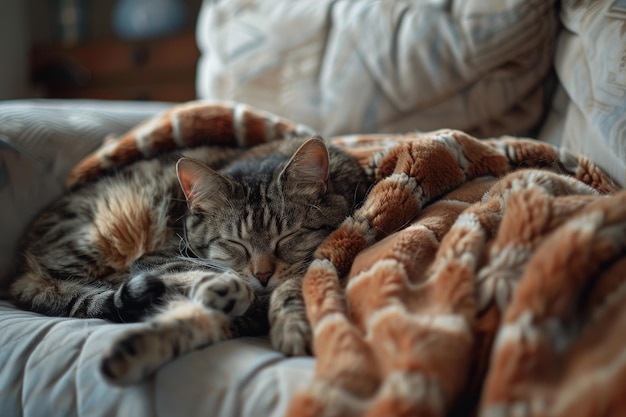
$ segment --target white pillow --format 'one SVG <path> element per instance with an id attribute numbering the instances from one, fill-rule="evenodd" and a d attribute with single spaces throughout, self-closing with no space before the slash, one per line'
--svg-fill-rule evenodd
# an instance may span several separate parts
<path id="1" fill-rule="evenodd" d="M 326 136 L 351 133 L 402 132 L 443 128 L 457 128 L 481 137 L 505 134 L 528 134 L 540 121 L 544 113 L 546 100 L 544 82 L 551 67 L 557 24 L 555 0 L 462 0 L 444 1 L 328 0 L 306 1 L 276 0 L 238 0 L 220 1 L 204 0 L 197 28 L 197 35 L 201 56 L 197 74 L 197 93 L 200 98 L 234 100 L 251 104 L 311 126 Z"/>
<path id="2" fill-rule="evenodd" d="M 596 0 L 592 7 L 588 2 L 562 1 L 560 17 L 564 27 L 559 36 L 555 61 L 555 66 L 560 84 L 550 117 L 539 137 L 577 154 L 585 154 L 622 186 L 626 186 L 626 1 Z"/>

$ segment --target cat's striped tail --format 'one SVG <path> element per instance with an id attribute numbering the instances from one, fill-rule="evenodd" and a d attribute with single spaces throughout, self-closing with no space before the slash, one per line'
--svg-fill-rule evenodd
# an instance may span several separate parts
<path id="1" fill-rule="evenodd" d="M 150 157 L 179 148 L 186 148 L 204 145 L 217 145 L 235 147 L 247 147 L 279 139 L 314 135 L 315 131 L 311 128 L 244 104 L 225 102 L 193 101 L 175 106 L 143 122 L 120 137 L 108 137 L 99 148 L 80 162 L 70 173 L 66 181 L 66 186 L 70 189 L 76 188 L 112 171 L 138 160 Z"/>

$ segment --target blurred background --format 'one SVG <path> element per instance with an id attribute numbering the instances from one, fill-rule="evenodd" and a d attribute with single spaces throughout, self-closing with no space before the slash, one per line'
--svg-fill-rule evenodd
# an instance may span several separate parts
<path id="1" fill-rule="evenodd" d="M 199 55 L 194 36 L 195 25 L 202 0 L 1 0 L 0 8 L 0 100 L 23 98 L 83 98 L 178 101 L 195 99 L 195 73 Z"/>

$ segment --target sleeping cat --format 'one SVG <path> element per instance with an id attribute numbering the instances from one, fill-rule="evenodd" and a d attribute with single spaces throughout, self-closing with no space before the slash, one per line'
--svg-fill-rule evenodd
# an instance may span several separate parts
<path id="1" fill-rule="evenodd" d="M 101 364 L 102 373 L 110 382 L 123 385 L 137 382 L 180 354 L 233 336 L 269 333 L 271 344 L 279 350 L 290 355 L 306 354 L 311 336 L 301 292 L 301 280 L 317 246 L 349 215 L 363 198 L 368 186 L 367 177 L 355 160 L 334 147 L 327 147 L 320 138 L 277 141 L 245 150 L 204 146 L 137 162 L 62 197 L 34 221 L 24 238 L 22 271 L 11 287 L 11 294 L 21 307 L 50 315 L 105 319 L 118 322 L 145 321 L 146 325 L 130 332 L 115 342 Z"/>

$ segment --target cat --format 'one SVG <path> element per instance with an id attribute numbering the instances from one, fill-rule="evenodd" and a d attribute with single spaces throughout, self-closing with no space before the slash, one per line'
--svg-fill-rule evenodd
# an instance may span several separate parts
<path id="1" fill-rule="evenodd" d="M 306 139 L 286 139 L 257 146 L 248 150 L 208 146 L 167 153 L 155 158 L 139 161 L 64 195 L 35 219 L 23 239 L 21 272 L 9 290 L 18 306 L 48 315 L 105 319 L 116 322 L 143 321 L 144 325 L 125 334 L 112 345 L 101 361 L 101 371 L 107 381 L 120 385 L 137 383 L 177 356 L 203 346 L 236 336 L 269 333 L 270 344 L 287 355 L 300 355 L 310 353 L 311 335 L 301 291 L 301 281 L 318 245 L 352 212 L 365 197 L 370 181 L 355 159 L 317 137 Z"/>

